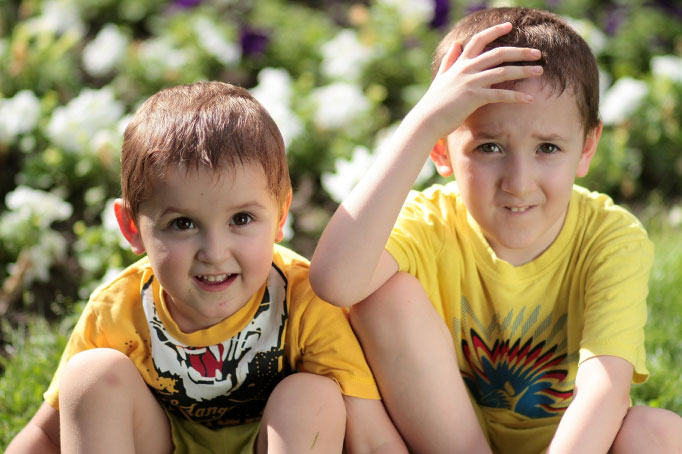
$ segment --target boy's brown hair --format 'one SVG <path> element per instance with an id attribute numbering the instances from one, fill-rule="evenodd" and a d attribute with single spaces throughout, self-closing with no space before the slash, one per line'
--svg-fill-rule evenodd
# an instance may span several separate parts
<path id="1" fill-rule="evenodd" d="M 206 167 L 213 169 L 240 164 L 259 164 L 264 171 L 268 186 L 280 205 L 286 200 L 291 188 L 284 143 L 280 131 L 267 111 L 247 90 L 230 84 L 219 82 L 199 82 L 164 89 L 147 99 L 138 109 L 125 131 L 121 159 L 121 181 L 122 199 L 130 210 L 133 218 L 137 220 L 140 204 L 149 198 L 153 182 L 164 176 L 168 168 L 178 166 L 188 170 L 192 168 Z"/>
<path id="2" fill-rule="evenodd" d="M 542 65 L 544 70 L 542 80 L 559 94 L 568 88 L 576 95 L 583 130 L 587 134 L 599 125 L 599 75 L 595 58 L 586 42 L 565 21 L 554 14 L 547 11 L 517 7 L 488 9 L 475 12 L 458 21 L 437 47 L 434 56 L 432 71 L 435 77 L 442 59 L 452 43 L 457 42 L 464 47 L 475 34 L 492 26 L 508 22 L 512 24 L 512 30 L 487 46 L 486 50 L 501 47 L 523 47 L 539 49 L 542 53 L 542 58 L 538 61 L 509 63 L 515 65 Z"/>

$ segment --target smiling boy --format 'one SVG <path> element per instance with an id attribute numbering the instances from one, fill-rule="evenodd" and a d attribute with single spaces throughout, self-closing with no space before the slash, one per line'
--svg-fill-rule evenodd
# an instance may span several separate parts
<path id="1" fill-rule="evenodd" d="M 283 240 L 283 229 L 292 196 L 282 136 L 268 113 L 246 90 L 221 82 L 206 82 L 164 89 L 146 101 L 138 110 L 125 132 L 121 164 L 122 197 L 114 205 L 120 229 L 135 253 L 146 256 L 94 291 L 72 335 L 41 409 L 8 448 L 7 452 L 61 452 L 139 453 L 341 453 L 344 443 L 348 452 L 405 452 L 405 447 L 382 406 L 371 372 L 343 311 L 317 298 L 309 286 L 307 260 L 274 243 Z"/>
<path id="2" fill-rule="evenodd" d="M 433 84 L 400 125 L 391 143 L 336 212 L 322 236 L 311 262 L 311 281 L 318 294 L 334 304 L 351 307 L 351 321 L 374 372 L 390 415 L 411 449 L 421 453 L 513 453 L 517 454 L 681 452 L 682 418 L 668 410 L 629 406 L 630 385 L 646 379 L 644 336 L 648 280 L 653 260 L 653 248 L 638 220 L 607 197 L 573 185 L 576 177 L 586 176 L 601 134 L 597 65 L 588 46 L 563 20 L 548 12 L 518 8 L 501 8 L 476 12 L 458 22 L 435 51 Z M 441 176 L 454 176 L 455 182 L 409 193 L 418 173 L 429 154 Z"/>

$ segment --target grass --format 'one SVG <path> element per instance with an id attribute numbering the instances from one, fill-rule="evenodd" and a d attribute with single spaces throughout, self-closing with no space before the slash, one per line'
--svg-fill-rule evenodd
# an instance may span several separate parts
<path id="1" fill-rule="evenodd" d="M 650 283 L 649 310 L 649 319 L 646 330 L 647 361 L 651 376 L 646 383 L 633 386 L 632 395 L 634 403 L 666 408 L 682 415 L 682 396 L 679 392 L 682 378 L 682 279 L 682 229 L 656 228 L 650 233 L 656 248 L 656 259 Z M 71 316 L 55 327 L 40 319 L 31 320 L 25 328 L 11 330 L 5 323 L 2 328 L 10 342 L 12 360 L 0 356 L 0 362 L 5 372 L 0 378 L 0 450 L 4 450 L 12 438 L 27 422 L 42 402 L 42 395 L 50 381 L 74 320 Z"/>
<path id="2" fill-rule="evenodd" d="M 25 327 L 18 329 L 9 329 L 7 323 L 2 324 L 2 328 L 9 342 L 6 352 L 12 355 L 10 360 L 0 355 L 0 364 L 5 371 L 0 378 L 0 452 L 4 450 L 16 433 L 25 425 L 41 404 L 43 400 L 42 394 L 47 388 L 67 341 L 72 319 L 67 319 L 61 324 L 52 327 L 41 317 L 29 321 Z"/>
<path id="3" fill-rule="evenodd" d="M 663 229 L 650 234 L 656 248 L 656 259 L 650 282 L 650 294 L 648 298 L 649 318 L 646 329 L 647 362 L 651 377 L 646 383 L 633 386 L 632 396 L 635 403 L 667 408 L 682 415 L 682 395 L 679 391 L 682 380 L 682 301 L 682 230 Z"/>

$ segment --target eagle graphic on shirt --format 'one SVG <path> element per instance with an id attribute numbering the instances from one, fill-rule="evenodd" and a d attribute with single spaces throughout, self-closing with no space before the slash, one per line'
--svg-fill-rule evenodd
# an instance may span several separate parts
<path id="1" fill-rule="evenodd" d="M 489 325 L 485 325 L 467 308 L 469 304 L 463 297 L 463 313 L 472 317 L 460 342 L 464 360 L 468 366 L 468 370 L 462 370 L 462 376 L 474 399 L 482 406 L 507 409 L 531 418 L 541 418 L 559 415 L 565 411 L 573 396 L 573 382 L 568 379 L 568 357 L 562 335 L 566 322 L 565 314 L 553 322 L 554 313 L 539 321 L 539 306 L 529 313 L 523 307 L 516 311 L 512 309 L 503 316 L 496 315 Z"/>

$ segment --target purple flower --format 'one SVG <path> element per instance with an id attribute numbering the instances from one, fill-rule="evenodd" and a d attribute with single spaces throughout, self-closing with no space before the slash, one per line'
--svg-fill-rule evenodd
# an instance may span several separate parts
<path id="1" fill-rule="evenodd" d="M 625 21 L 627 16 L 627 12 L 620 8 L 612 8 L 607 14 L 605 18 L 604 23 L 603 29 L 607 34 L 612 36 L 618 33 L 621 26 Z"/>
<path id="2" fill-rule="evenodd" d="M 269 37 L 267 33 L 261 30 L 254 29 L 247 26 L 244 26 L 240 31 L 240 42 L 242 49 L 242 55 L 253 55 L 262 53 L 265 49 L 269 41 Z"/>
<path id="3" fill-rule="evenodd" d="M 465 15 L 468 15 L 477 11 L 483 10 L 487 8 L 487 5 L 485 1 L 478 3 L 469 3 L 465 11 Z"/>
<path id="4" fill-rule="evenodd" d="M 431 27 L 436 28 L 440 28 L 448 24 L 449 22 L 450 4 L 449 0 L 434 0 L 434 16 L 430 24 Z"/>
<path id="5" fill-rule="evenodd" d="M 193 8 L 200 4 L 202 0 L 176 0 L 173 2 L 173 6 L 178 8 L 185 9 Z"/>
<path id="6" fill-rule="evenodd" d="M 655 6 L 661 9 L 667 13 L 678 17 L 682 17 L 682 7 L 677 0 L 656 0 L 654 2 Z"/>

